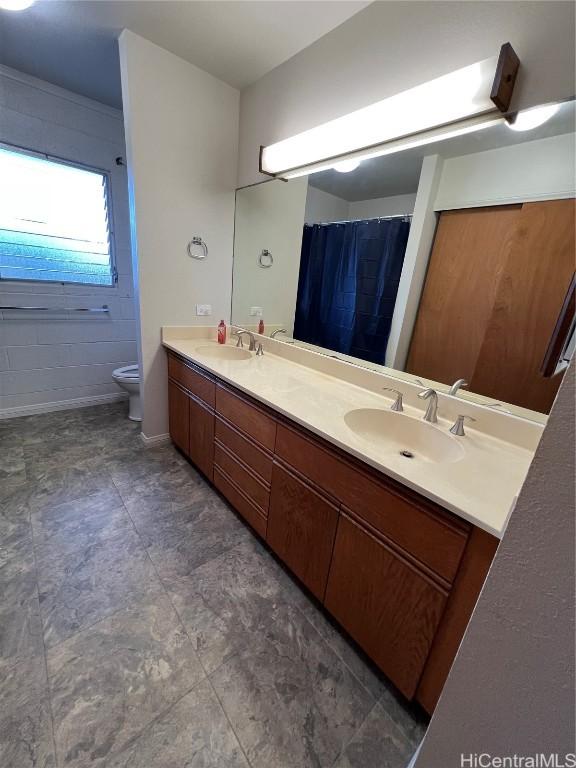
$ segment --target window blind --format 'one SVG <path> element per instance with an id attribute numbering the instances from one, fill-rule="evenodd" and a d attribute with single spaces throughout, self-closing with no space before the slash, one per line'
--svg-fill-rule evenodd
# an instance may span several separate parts
<path id="1" fill-rule="evenodd" d="M 111 285 L 115 281 L 111 254 L 108 203 L 107 175 L 103 173 L 10 149 L 0 147 L 0 279 L 65 282 L 101 285 Z"/>

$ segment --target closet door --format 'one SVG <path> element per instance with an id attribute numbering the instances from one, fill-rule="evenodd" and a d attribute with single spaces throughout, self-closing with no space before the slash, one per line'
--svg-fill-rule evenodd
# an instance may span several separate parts
<path id="1" fill-rule="evenodd" d="M 549 411 L 562 377 L 544 378 L 540 370 L 574 271 L 574 200 L 558 200 L 511 206 L 453 211 L 441 213 L 406 368 L 413 374 L 445 383 L 464 377 L 470 382 L 471 391 L 540 412 Z"/>
<path id="2" fill-rule="evenodd" d="M 522 205 L 459 210 L 443 212 L 440 216 L 406 366 L 408 372 L 443 383 L 451 383 L 460 378 L 472 379 L 494 304 L 500 275 L 504 270 L 511 248 Z"/>
<path id="3" fill-rule="evenodd" d="M 563 377 L 545 378 L 541 372 L 541 367 L 560 312 L 574 273 L 575 263 L 575 200 L 557 200 L 524 204 L 519 216 L 512 248 L 499 280 L 498 290 L 470 386 L 472 391 L 541 412 L 549 412 L 561 381 Z"/>

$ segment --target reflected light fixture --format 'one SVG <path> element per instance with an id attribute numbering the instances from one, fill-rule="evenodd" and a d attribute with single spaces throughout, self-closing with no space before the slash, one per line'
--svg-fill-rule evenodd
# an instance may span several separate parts
<path id="1" fill-rule="evenodd" d="M 34 4 L 35 0 L 0 0 L 0 9 L 12 11 L 20 11 L 24 10 L 28 8 Z"/>
<path id="2" fill-rule="evenodd" d="M 333 167 L 333 169 L 341 173 L 347 173 L 351 172 L 355 170 L 360 166 L 361 160 L 357 159 L 349 159 L 336 163 Z"/>
<path id="3" fill-rule="evenodd" d="M 559 109 L 559 104 L 548 104 L 525 110 L 518 113 L 513 122 L 508 122 L 508 127 L 512 130 L 520 132 L 531 130 L 542 125 L 557 113 Z"/>
<path id="4" fill-rule="evenodd" d="M 336 167 L 342 162 L 357 161 L 390 153 L 448 138 L 502 122 L 509 107 L 518 68 L 519 61 L 510 43 L 501 46 L 500 55 L 473 64 L 417 86 L 376 103 L 274 144 L 260 148 L 260 171 L 265 174 L 286 179 Z"/>

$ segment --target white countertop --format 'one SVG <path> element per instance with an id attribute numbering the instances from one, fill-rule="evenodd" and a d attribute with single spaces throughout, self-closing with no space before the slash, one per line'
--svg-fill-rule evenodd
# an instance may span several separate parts
<path id="1" fill-rule="evenodd" d="M 377 393 L 285 358 L 266 349 L 263 357 L 253 356 L 247 360 L 226 360 L 204 356 L 199 348 L 217 343 L 206 338 L 173 338 L 174 334 L 164 331 L 163 345 L 347 452 L 461 517 L 498 537 L 502 536 L 515 499 L 524 480 L 533 455 L 533 450 L 474 429 L 467 424 L 465 437 L 455 438 L 464 449 L 462 459 L 450 463 L 434 462 L 423 459 L 406 460 L 395 451 L 384 451 L 353 432 L 344 421 L 345 414 L 353 409 L 364 408 L 388 409 L 392 401 L 390 396 Z M 422 418 L 423 408 L 405 404 L 405 417 Z M 453 419 L 442 418 L 440 407 L 438 424 L 430 427 L 447 433 Z M 279 350 L 277 343 L 268 343 L 266 347 Z"/>

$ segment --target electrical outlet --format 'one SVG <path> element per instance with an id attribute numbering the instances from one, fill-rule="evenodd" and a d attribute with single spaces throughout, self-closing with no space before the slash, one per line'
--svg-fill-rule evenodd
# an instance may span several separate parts
<path id="1" fill-rule="evenodd" d="M 212 306 L 209 304 L 196 304 L 196 316 L 208 316 L 212 314 Z"/>
<path id="2" fill-rule="evenodd" d="M 262 307 L 253 306 L 255 307 L 250 307 L 250 313 L 249 311 L 250 316 L 254 316 L 261 317 L 263 313 L 263 311 Z"/>

